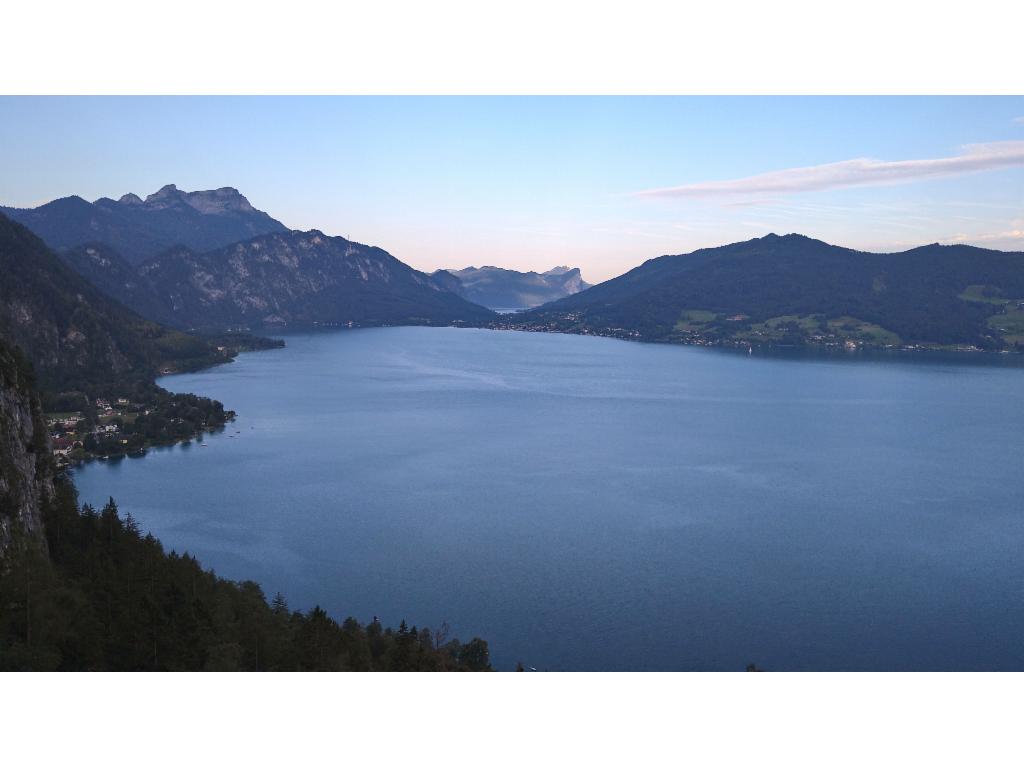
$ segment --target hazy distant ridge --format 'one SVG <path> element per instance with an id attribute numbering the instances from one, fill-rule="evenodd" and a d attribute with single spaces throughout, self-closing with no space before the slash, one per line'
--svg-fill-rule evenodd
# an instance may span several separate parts
<path id="1" fill-rule="evenodd" d="M 441 270 L 433 274 L 437 277 L 441 272 L 454 276 L 458 281 L 457 291 L 466 299 L 490 308 L 522 308 L 535 307 L 577 293 L 591 286 L 583 280 L 579 268 L 559 266 L 545 272 L 523 272 L 492 266 L 484 266 L 479 268 L 473 267 L 457 270 Z"/>

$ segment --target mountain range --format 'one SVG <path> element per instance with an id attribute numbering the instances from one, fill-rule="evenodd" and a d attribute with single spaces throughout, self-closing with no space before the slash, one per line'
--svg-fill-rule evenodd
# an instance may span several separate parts
<path id="1" fill-rule="evenodd" d="M 523 328 L 604 334 L 649 340 L 700 343 L 961 347 L 1008 350 L 1024 348 L 1024 253 L 995 251 L 964 245 L 929 245 L 897 253 L 869 253 L 841 247 L 796 234 L 771 235 L 747 241 L 652 259 L 623 275 L 576 294 L 501 322 Z"/>
<path id="2" fill-rule="evenodd" d="M 62 198 L 35 209 L 3 209 L 39 235 L 65 262 L 107 296 L 154 322 L 181 329 L 221 330 L 226 328 L 337 325 L 431 324 L 487 321 L 493 313 L 461 296 L 459 279 L 439 274 L 431 276 L 413 269 L 382 249 L 315 231 L 295 232 L 253 206 L 234 187 L 186 193 L 169 184 L 144 200 L 130 193 L 115 201 L 105 197 L 91 204 L 77 197 Z"/>
<path id="3" fill-rule="evenodd" d="M 101 391 L 111 384 L 150 379 L 163 367 L 185 368 L 230 359 L 210 341 L 166 328 L 144 318 L 104 294 L 67 265 L 27 228 L 0 215 L 0 291 L 0 337 L 19 347 L 30 360 L 44 390 L 57 391 L 66 389 Z"/>
<path id="4" fill-rule="evenodd" d="M 218 329 L 240 327 L 270 327 L 331 325 L 445 324 L 457 321 L 476 322 L 490 318 L 492 313 L 449 290 L 441 281 L 411 268 L 383 250 L 312 230 L 274 232 L 201 253 L 182 246 L 174 247 L 136 266 L 104 243 L 90 243 L 70 248 L 61 255 L 67 263 L 105 293 L 151 319 L 178 328 Z"/>
<path id="5" fill-rule="evenodd" d="M 542 273 L 516 271 L 493 266 L 484 266 L 479 268 L 473 267 L 457 270 L 443 270 L 434 273 L 435 277 L 444 271 L 456 278 L 458 282 L 450 283 L 450 289 L 472 302 L 493 309 L 519 309 L 535 307 L 587 289 L 591 286 L 583 280 L 579 268 L 560 266 Z"/>
<path id="6" fill-rule="evenodd" d="M 229 187 L 205 191 L 183 192 L 171 183 L 143 199 L 133 193 L 125 194 L 117 200 L 101 198 L 91 203 L 78 196 L 63 197 L 35 208 L 23 209 L 0 206 L 0 212 L 31 229 L 53 249 L 59 251 L 84 243 L 100 242 L 112 246 L 128 263 L 137 264 L 173 246 L 183 245 L 196 250 L 209 250 L 267 233 L 287 231 L 287 227 L 264 212 L 256 209 L 236 189 Z"/>
<path id="7" fill-rule="evenodd" d="M 136 327 L 140 315 L 160 327 L 149 336 L 170 333 L 163 326 L 184 330 L 402 324 L 461 324 L 591 333 L 659 341 L 701 343 L 1020 349 L 1024 338 L 1024 254 L 957 245 L 929 245 L 898 253 L 872 253 L 845 248 L 796 234 L 778 235 L 652 259 L 619 277 L 594 286 L 585 284 L 578 268 L 558 267 L 543 273 L 524 273 L 490 266 L 422 273 L 382 249 L 313 231 L 293 231 L 253 206 L 234 188 L 186 193 L 169 184 L 144 200 L 133 195 L 88 203 L 80 198 L 63 198 L 35 209 L 7 209 L 36 231 L 71 269 L 49 283 L 63 314 L 71 312 L 74 295 L 86 296 L 91 307 L 102 297 L 116 305 L 99 313 L 110 340 L 117 328 Z M 35 329 L 16 291 L 8 287 L 3 322 L 23 335 L 43 336 L 52 322 Z M 113 373 L 123 364 L 123 346 L 111 340 L 93 351 Z M 7 228 L 6 236 L 31 254 L 50 250 Z M 38 365 L 44 377 L 63 369 L 52 354 Z M 489 308 L 530 308 L 514 317 L 497 318 Z M 71 356 L 77 341 L 57 345 L 51 333 L 50 348 Z M 76 290 L 71 270 L 92 285 L 93 292 Z M 49 300 L 37 303 L 34 312 L 45 314 Z M 25 263 L 10 268 L 26 272 Z"/>

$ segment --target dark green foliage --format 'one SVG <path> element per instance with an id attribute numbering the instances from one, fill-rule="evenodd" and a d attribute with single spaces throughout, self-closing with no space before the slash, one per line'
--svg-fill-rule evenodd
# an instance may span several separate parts
<path id="1" fill-rule="evenodd" d="M 227 581 L 202 568 L 193 557 L 165 552 L 159 541 L 141 533 L 131 516 L 121 517 L 112 499 L 99 513 L 86 505 L 79 512 L 74 488 L 68 481 L 59 481 L 56 501 L 45 511 L 49 559 L 39 545 L 12 547 L 0 576 L 0 670 L 124 670 L 469 671 L 490 669 L 487 643 L 476 638 L 464 645 L 454 640 L 436 648 L 431 631 L 406 627 L 404 620 L 397 631 L 382 626 L 376 619 L 365 627 L 350 617 L 340 624 L 319 607 L 305 613 L 290 610 L 280 594 L 269 605 L 257 583 Z"/>
<path id="2" fill-rule="evenodd" d="M 28 393 L 33 391 L 36 386 L 36 377 L 31 363 L 20 348 L 10 345 L 0 338 L 0 387 L 9 387 L 20 393 Z"/>
<path id="3" fill-rule="evenodd" d="M 117 456 L 134 453 L 149 446 L 168 445 L 191 438 L 206 432 L 220 431 L 235 415 L 233 411 L 226 411 L 219 401 L 187 393 L 171 393 L 158 387 L 138 387 L 136 400 L 145 406 L 144 411 L 129 419 L 114 418 L 110 423 L 117 427 L 117 432 L 94 434 L 90 431 L 95 422 L 95 408 L 91 406 L 85 410 L 86 416 L 81 440 L 83 444 L 82 453 L 73 455 L 74 460 L 98 456 Z"/>

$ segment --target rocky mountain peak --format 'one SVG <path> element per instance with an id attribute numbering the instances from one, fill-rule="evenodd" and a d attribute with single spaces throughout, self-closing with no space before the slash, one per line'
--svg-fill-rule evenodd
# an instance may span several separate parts
<path id="1" fill-rule="evenodd" d="M 154 193 L 147 196 L 144 202 L 148 203 L 157 202 L 171 198 L 175 198 L 179 196 L 179 191 L 175 184 L 167 184 Z"/>
<path id="2" fill-rule="evenodd" d="M 146 197 L 144 204 L 147 208 L 158 209 L 174 206 L 185 205 L 203 214 L 212 215 L 220 215 L 232 212 L 249 213 L 255 210 L 249 202 L 235 187 L 223 187 L 212 190 L 202 190 L 187 192 L 178 189 L 175 184 L 169 184 L 162 187 L 156 192 Z M 120 200 L 133 205 L 138 198 L 134 195 L 126 195 Z"/>
<path id="3" fill-rule="evenodd" d="M 229 212 L 252 212 L 254 209 L 249 202 L 235 187 L 223 187 L 215 190 L 203 191 L 196 191 L 184 194 L 185 203 L 204 214 L 221 214 Z"/>
<path id="4" fill-rule="evenodd" d="M 573 271 L 574 269 L 578 270 L 578 268 L 571 268 L 567 266 L 561 265 L 560 266 L 556 266 L 547 271 L 541 274 L 552 276 L 556 276 L 564 274 Z"/>
<path id="5" fill-rule="evenodd" d="M 256 208 L 233 186 L 189 192 L 178 188 L 175 184 L 167 184 L 144 198 L 132 193 L 123 194 L 119 200 L 103 197 L 91 203 L 77 197 L 58 199 L 33 209 L 15 209 L 0 207 L 1 212 L 35 232 L 53 249 L 61 251 L 91 243 L 106 243 L 132 264 L 138 264 L 177 244 L 183 244 L 197 251 L 206 251 L 268 233 L 288 231 L 285 225 Z"/>

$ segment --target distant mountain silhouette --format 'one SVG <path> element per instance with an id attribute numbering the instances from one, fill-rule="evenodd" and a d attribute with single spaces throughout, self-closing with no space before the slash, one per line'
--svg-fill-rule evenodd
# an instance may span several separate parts
<path id="1" fill-rule="evenodd" d="M 576 293 L 589 287 L 583 280 L 579 268 L 556 267 L 544 273 L 522 272 L 491 266 L 471 267 L 459 270 L 440 270 L 433 275 L 442 273 L 456 277 L 460 286 L 454 289 L 469 300 L 490 308 L 523 308 L 534 307 Z"/>
<path id="2" fill-rule="evenodd" d="M 171 183 L 143 200 L 135 194 L 125 194 L 118 200 L 101 198 L 91 203 L 77 196 L 61 198 L 32 209 L 0 207 L 0 212 L 31 229 L 52 248 L 59 251 L 88 243 L 104 243 L 115 249 L 127 263 L 137 264 L 175 245 L 181 245 L 198 250 L 209 250 L 259 235 L 287 230 L 285 225 L 253 207 L 237 189 L 229 187 L 206 191 L 184 192 Z"/>
<path id="3" fill-rule="evenodd" d="M 770 236 L 682 255 L 656 257 L 621 276 L 521 315 L 513 321 L 524 326 L 615 335 L 653 340 L 766 344 L 845 344 L 883 346 L 974 346 L 987 349 L 1018 349 L 1024 344 L 1024 253 L 995 251 L 964 245 L 929 245 L 894 254 L 859 252 L 795 234 Z"/>

